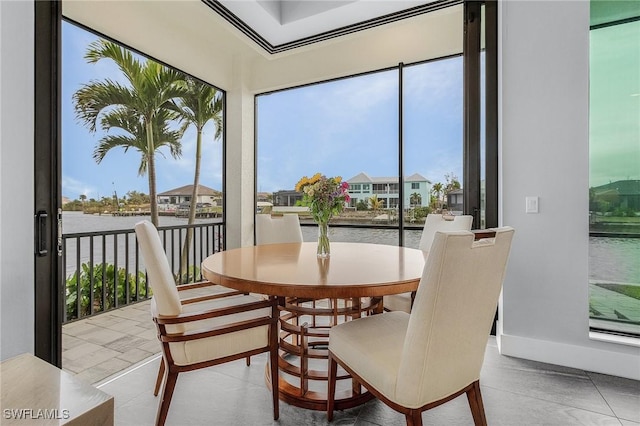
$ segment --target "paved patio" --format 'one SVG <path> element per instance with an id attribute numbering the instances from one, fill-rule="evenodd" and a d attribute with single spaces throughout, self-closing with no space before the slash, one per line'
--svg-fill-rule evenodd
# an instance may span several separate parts
<path id="1" fill-rule="evenodd" d="M 160 353 L 160 345 L 157 339 L 155 326 L 151 318 L 149 307 L 150 301 L 145 301 L 137 304 L 128 306 L 91 317 L 63 325 L 62 348 L 62 369 L 91 384 L 96 384 L 104 379 L 124 370 L 141 361 Z"/>

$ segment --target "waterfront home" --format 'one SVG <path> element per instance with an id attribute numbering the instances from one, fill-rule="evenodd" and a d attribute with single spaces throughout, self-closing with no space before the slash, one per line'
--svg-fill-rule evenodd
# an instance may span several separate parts
<path id="1" fill-rule="evenodd" d="M 157 195 L 158 207 L 161 210 L 175 210 L 181 206 L 188 206 L 191 201 L 193 190 L 193 185 L 186 185 L 181 187 L 162 192 Z M 215 206 L 222 205 L 222 193 L 206 186 L 202 185 L 198 185 L 197 196 L 196 202 L 200 205 L 205 206 Z"/>
<path id="2" fill-rule="evenodd" d="M 397 208 L 399 203 L 400 191 L 397 177 L 371 177 L 366 172 L 362 172 L 346 181 L 349 183 L 349 193 L 351 197 L 350 206 L 355 207 L 360 202 L 369 203 L 369 199 L 374 196 L 383 201 L 384 208 Z M 428 206 L 430 201 L 431 182 L 423 176 L 418 173 L 413 174 L 404 178 L 403 191 L 405 208 L 410 207 L 415 207 Z"/>
<path id="3" fill-rule="evenodd" d="M 611 212 L 617 209 L 627 210 L 631 212 L 640 210 L 640 180 L 633 180 L 629 179 L 612 182 L 599 186 L 591 188 L 593 192 L 591 202 L 593 203 L 590 210 L 601 212 L 606 211 Z"/>
<path id="4" fill-rule="evenodd" d="M 371 177 L 366 172 L 362 172 L 345 181 L 349 183 L 349 192 L 351 199 L 349 203 L 349 207 L 356 207 L 359 202 L 369 205 L 370 198 L 374 196 L 383 201 L 384 208 L 397 208 L 399 199 L 399 186 L 397 177 Z M 404 208 L 413 207 L 428 206 L 430 200 L 431 182 L 423 176 L 417 173 L 414 173 L 404 179 Z M 292 190 L 281 190 L 273 193 L 274 206 L 296 206 L 302 199 L 302 193 Z"/>

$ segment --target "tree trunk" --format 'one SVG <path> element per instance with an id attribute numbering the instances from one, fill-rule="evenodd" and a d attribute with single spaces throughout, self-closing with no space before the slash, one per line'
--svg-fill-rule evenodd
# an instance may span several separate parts
<path id="1" fill-rule="evenodd" d="M 147 137 L 148 173 L 149 185 L 150 207 L 151 222 L 157 227 L 159 222 L 157 204 L 156 184 L 155 161 L 155 150 L 153 138 L 153 131 L 151 122 L 151 118 L 147 117 L 145 122 Z"/>
<path id="2" fill-rule="evenodd" d="M 202 127 L 197 127 L 196 156 L 195 166 L 193 187 L 190 205 L 188 221 L 188 226 L 195 222 L 200 171 L 201 163 L 201 153 Z M 181 278 L 186 282 L 190 282 L 188 275 L 187 264 L 191 243 L 193 236 L 193 228 L 188 228 L 182 251 L 181 262 Z M 195 280 L 195 270 L 194 272 L 194 282 Z"/>

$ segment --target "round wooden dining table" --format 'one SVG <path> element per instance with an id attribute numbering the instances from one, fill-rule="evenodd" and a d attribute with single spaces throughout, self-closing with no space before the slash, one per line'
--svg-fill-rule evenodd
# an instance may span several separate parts
<path id="1" fill-rule="evenodd" d="M 367 315 L 382 313 L 382 296 L 415 291 L 422 275 L 426 254 L 420 250 L 403 247 L 377 244 L 332 242 L 330 258 L 317 258 L 316 243 L 291 243 L 250 246 L 218 252 L 206 258 L 202 264 L 202 272 L 205 278 L 213 283 L 248 293 L 256 293 L 278 297 L 280 308 L 279 364 L 280 376 L 278 381 L 281 399 L 290 404 L 309 409 L 326 410 L 327 370 L 327 351 L 329 330 L 335 324 Z M 339 385 L 336 394 L 336 409 L 352 408 L 371 399 L 372 395 L 364 390 L 344 372 L 338 372 Z M 267 385 L 273 385 L 267 368 Z"/>

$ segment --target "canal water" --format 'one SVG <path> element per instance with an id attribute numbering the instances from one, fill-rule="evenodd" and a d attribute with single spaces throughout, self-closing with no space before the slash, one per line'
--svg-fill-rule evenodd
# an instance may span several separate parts
<path id="1" fill-rule="evenodd" d="M 594 237 L 589 237 L 589 261 L 590 267 L 589 276 L 590 280 L 626 283 L 633 284 L 640 284 L 640 238 Z M 115 217 L 108 215 L 86 215 L 79 212 L 63 212 L 63 234 L 132 229 L 137 222 L 145 218 L 141 216 L 127 217 Z M 367 242 L 394 245 L 398 244 L 398 229 L 381 229 L 342 227 L 330 227 L 330 240 L 338 242 Z M 404 245 L 408 247 L 417 248 L 420 240 L 421 230 L 405 230 L 404 239 Z M 159 226 L 166 226 L 185 225 L 188 219 L 169 216 L 161 216 Z M 304 241 L 315 241 L 317 237 L 317 228 L 313 226 L 302 226 Z M 216 221 L 209 219 L 197 219 L 195 223 L 210 223 Z M 67 264 L 67 272 L 74 270 L 76 266 Z M 119 250 L 122 254 L 125 250 Z M 125 245 L 123 240 L 120 244 Z"/>

